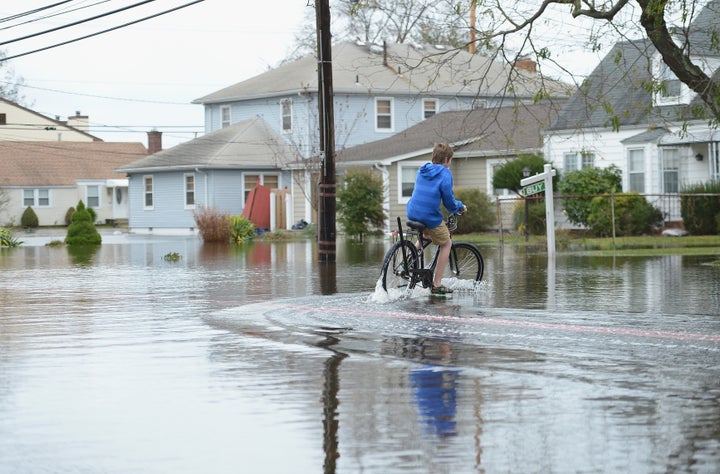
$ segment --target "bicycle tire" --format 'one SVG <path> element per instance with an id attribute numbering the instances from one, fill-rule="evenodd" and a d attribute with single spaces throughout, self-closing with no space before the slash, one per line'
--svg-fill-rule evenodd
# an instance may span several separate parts
<path id="1" fill-rule="evenodd" d="M 411 271 L 417 269 L 418 264 L 417 251 L 412 242 L 406 240 L 402 240 L 395 243 L 386 254 L 382 265 L 381 276 L 382 286 L 385 291 L 389 291 L 389 289 L 400 289 L 405 288 L 412 282 L 411 275 Z M 403 258 L 403 246 L 405 250 L 405 262 Z"/>
<path id="2" fill-rule="evenodd" d="M 473 244 L 462 242 L 454 242 L 452 246 L 447 267 L 444 276 L 461 280 L 468 280 L 481 281 L 484 274 L 484 261 L 480 252 Z"/>

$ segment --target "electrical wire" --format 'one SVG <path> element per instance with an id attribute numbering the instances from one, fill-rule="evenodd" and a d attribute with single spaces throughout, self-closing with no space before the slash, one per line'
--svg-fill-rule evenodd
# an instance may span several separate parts
<path id="1" fill-rule="evenodd" d="M 69 9 L 51 14 L 28 20 L 8 26 L 0 28 L 0 30 L 6 30 L 20 26 L 30 23 L 47 19 L 88 8 L 91 8 L 100 4 L 109 2 L 111 0 L 101 0 L 94 3 L 87 5 L 80 6 L 75 8 Z M 0 19 L 0 24 L 2 21 Z"/>
<path id="2" fill-rule="evenodd" d="M 40 52 L 62 46 L 110 32 L 164 15 L 193 5 L 205 1 L 203 0 L 196 0 L 191 2 L 145 17 L 113 27 L 109 28 L 93 33 L 44 47 L 22 53 L 0 58 L 0 62 L 2 62 Z M 151 2 L 155 0 L 147 0 Z"/>
<path id="3" fill-rule="evenodd" d="M 69 3 L 73 0 L 67 0 L 59 2 L 47 6 L 41 7 L 21 13 L 12 15 L 4 18 L 0 18 L 0 23 L 13 20 L 19 18 L 37 13 L 41 11 L 49 9 L 66 3 Z"/>

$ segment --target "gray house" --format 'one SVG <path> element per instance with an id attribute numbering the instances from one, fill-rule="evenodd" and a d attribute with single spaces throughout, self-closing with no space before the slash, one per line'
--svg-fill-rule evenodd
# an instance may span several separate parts
<path id="1" fill-rule="evenodd" d="M 340 173 L 352 168 L 366 168 L 381 175 L 384 183 L 384 209 L 389 219 L 385 222 L 386 230 L 391 230 L 397 217 L 405 217 L 407 203 L 412 194 L 416 175 L 420 166 L 431 160 L 434 143 L 448 142 L 454 147 L 454 157 L 451 167 L 454 177 L 455 188 L 477 189 L 497 199 L 517 199 L 517 196 L 503 189 L 494 189 L 491 183 L 496 167 L 521 155 L 543 153 L 542 128 L 554 120 L 564 100 L 529 105 L 524 103 L 493 109 L 442 112 L 389 138 L 346 149 L 338 152 L 337 166 Z M 512 206 L 503 206 L 503 211 L 512 212 Z M 510 227 L 509 219 L 502 224 Z"/>
<path id="2" fill-rule="evenodd" d="M 615 165 L 622 170 L 623 190 L 643 194 L 663 211 L 667 221 L 680 221 L 679 198 L 667 197 L 680 192 L 687 185 L 720 179 L 720 132 L 706 119 L 693 118 L 692 110 L 705 108 L 698 96 L 674 76 L 648 39 L 618 42 L 591 74 L 580 89 L 572 96 L 555 121 L 545 131 L 545 157 L 564 173 L 586 167 L 604 167 Z M 711 1 L 696 17 L 682 41 L 686 41 L 694 63 L 718 81 L 720 66 L 720 52 L 714 44 L 720 12 L 720 1 Z"/>
<path id="3" fill-rule="evenodd" d="M 314 223 L 318 176 L 313 164 L 318 153 L 318 82 L 316 57 L 308 56 L 193 101 L 204 106 L 207 135 L 118 169 L 129 175 L 130 209 L 129 227 L 135 231 L 169 232 L 194 230 L 193 212 L 200 206 L 215 207 L 232 214 L 242 214 L 250 188 L 257 182 L 270 188 L 281 202 L 271 202 L 275 217 L 271 224 L 272 230 L 285 228 L 301 219 Z M 343 149 L 388 138 L 444 111 L 492 110 L 505 103 L 530 103 L 539 90 L 549 87 L 559 95 L 566 94 L 566 85 L 541 78 L 530 60 L 515 68 L 484 56 L 437 46 L 394 44 L 380 46 L 346 42 L 333 47 L 333 72 L 336 149 Z"/>

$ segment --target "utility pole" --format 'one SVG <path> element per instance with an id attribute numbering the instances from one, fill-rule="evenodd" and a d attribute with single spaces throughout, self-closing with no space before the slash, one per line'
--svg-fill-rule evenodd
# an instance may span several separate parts
<path id="1" fill-rule="evenodd" d="M 335 262 L 336 256 L 336 192 L 335 159 L 333 96 L 330 22 L 330 13 L 329 0 L 316 0 L 317 41 L 318 47 L 318 95 L 321 169 L 318 197 L 318 253 L 320 262 Z"/>

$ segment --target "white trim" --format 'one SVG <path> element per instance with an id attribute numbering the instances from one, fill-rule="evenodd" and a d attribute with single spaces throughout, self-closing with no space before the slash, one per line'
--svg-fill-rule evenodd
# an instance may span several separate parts
<path id="1" fill-rule="evenodd" d="M 197 188 L 196 184 L 195 173 L 183 173 L 183 194 L 184 210 L 194 210 L 196 207 L 197 197 Z M 187 195 L 188 197 L 187 177 L 191 176 L 193 179 L 193 187 L 192 191 L 193 195 L 193 204 L 188 204 Z"/>
<path id="2" fill-rule="evenodd" d="M 394 119 L 394 99 L 391 97 L 376 97 L 374 102 L 375 106 L 374 117 L 374 124 L 375 132 L 380 133 L 393 133 L 394 131 L 395 120 Z M 389 101 L 390 105 L 390 128 L 379 128 L 378 125 L 379 112 L 378 111 L 378 101 Z"/>
<path id="3" fill-rule="evenodd" d="M 433 115 L 435 115 L 440 112 L 439 111 L 439 100 L 436 98 L 423 98 L 422 100 L 421 115 L 421 120 L 424 120 L 428 118 L 430 118 L 425 115 L 426 110 L 425 109 L 425 104 L 428 103 L 434 103 L 435 107 L 434 108 Z"/>
<path id="4" fill-rule="evenodd" d="M 292 133 L 293 129 L 293 103 L 292 98 L 286 98 L 280 100 L 280 129 L 282 133 L 287 134 Z M 284 117 L 285 119 L 284 108 L 287 104 L 289 108 L 289 128 L 286 129 L 284 126 Z"/>
<path id="5" fill-rule="evenodd" d="M 154 205 L 155 201 L 154 196 L 154 175 L 143 175 L 142 182 L 142 198 L 143 210 L 154 210 Z M 146 187 L 148 179 L 150 180 L 151 188 L 150 194 L 152 201 L 151 205 L 146 205 L 147 201 L 146 198 L 148 193 L 147 192 Z"/>
<path id="6" fill-rule="evenodd" d="M 397 194 L 396 196 L 398 204 L 406 204 L 410 200 L 410 196 L 405 197 L 402 193 L 402 184 L 403 186 L 402 174 L 403 168 L 413 168 L 417 171 L 423 165 L 429 161 L 404 161 L 398 163 L 396 168 L 397 170 L 397 174 L 396 178 L 397 184 Z M 413 186 L 415 181 L 413 179 Z"/>

